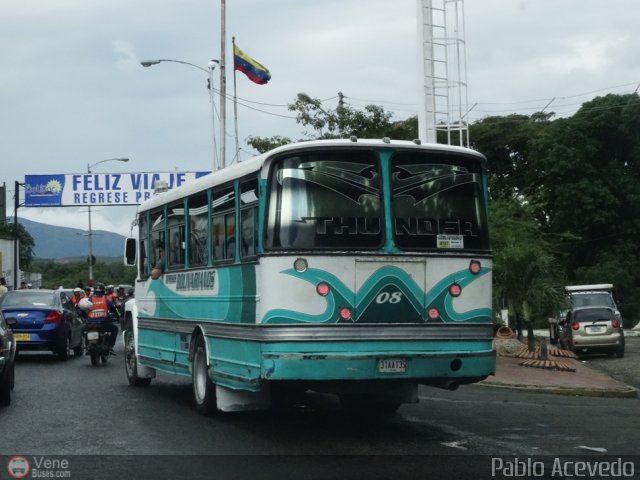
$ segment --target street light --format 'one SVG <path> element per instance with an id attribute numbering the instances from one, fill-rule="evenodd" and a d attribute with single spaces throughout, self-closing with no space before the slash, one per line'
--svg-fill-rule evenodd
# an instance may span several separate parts
<path id="1" fill-rule="evenodd" d="M 92 226 L 91 209 L 91 205 L 88 205 L 88 227 L 89 249 L 88 263 L 89 265 L 89 283 L 91 287 L 93 284 L 93 260 L 94 262 L 92 239 Z M 108 158 L 110 159 L 105 159 L 92 164 L 87 164 L 87 173 L 90 174 L 92 173 L 91 169 L 99 164 L 112 161 L 127 162 L 129 161 L 129 158 Z"/>
<path id="2" fill-rule="evenodd" d="M 215 59 L 210 60 L 207 68 L 202 67 L 192 63 L 184 61 L 171 59 L 155 59 L 142 61 L 139 63 L 145 68 L 164 62 L 169 62 L 187 65 L 207 73 L 208 77 L 208 87 L 211 106 L 211 112 L 213 139 L 213 166 L 212 171 L 216 171 L 219 167 L 218 163 L 215 130 L 215 109 L 213 83 L 213 72 L 215 68 L 220 62 Z M 225 130 L 225 121 L 223 116 L 221 123 L 221 151 L 224 152 Z M 224 156 L 222 156 L 222 168 L 224 165 Z M 223 100 L 221 95 L 221 97 L 221 103 Z"/>

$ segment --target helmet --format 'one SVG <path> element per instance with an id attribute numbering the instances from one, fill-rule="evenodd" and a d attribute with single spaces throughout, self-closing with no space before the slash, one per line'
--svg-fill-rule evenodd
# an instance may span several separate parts
<path id="1" fill-rule="evenodd" d="M 114 285 L 110 284 L 111 285 L 107 285 L 106 288 L 106 289 L 111 291 L 112 290 L 114 289 Z"/>
<path id="2" fill-rule="evenodd" d="M 77 287 L 73 289 L 73 293 L 81 293 L 84 291 L 81 288 Z"/>
<path id="3" fill-rule="evenodd" d="M 105 288 L 104 284 L 100 283 L 98 283 L 94 288 L 94 294 L 97 295 L 104 295 L 105 293 Z"/>
<path id="4" fill-rule="evenodd" d="M 82 311 L 86 311 L 90 310 L 93 305 L 91 301 L 87 298 L 83 298 L 78 302 L 78 306 Z"/>

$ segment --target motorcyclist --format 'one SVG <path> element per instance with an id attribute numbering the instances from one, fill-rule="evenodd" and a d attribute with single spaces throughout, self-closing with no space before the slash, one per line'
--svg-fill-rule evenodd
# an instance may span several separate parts
<path id="1" fill-rule="evenodd" d="M 117 319 L 118 313 L 112 301 L 107 297 L 104 284 L 98 283 L 94 288 L 93 294 L 90 298 L 91 305 L 87 312 L 87 317 L 89 322 L 98 320 L 102 322 L 102 326 L 105 331 L 110 333 L 109 342 L 110 354 L 115 355 L 113 348 L 115 345 L 116 339 L 118 332 L 118 327 L 114 325 L 109 313 L 112 313 Z"/>
<path id="2" fill-rule="evenodd" d="M 117 296 L 116 292 L 114 290 L 115 286 L 110 284 L 105 287 L 106 289 L 106 297 L 110 300 L 115 303 Z"/>
<path id="3" fill-rule="evenodd" d="M 77 308 L 78 306 L 79 301 L 85 296 L 84 293 L 82 289 L 78 287 L 77 287 L 73 289 L 73 294 L 70 299 L 71 304 L 75 307 Z"/>
<path id="4" fill-rule="evenodd" d="M 114 303 L 119 312 L 119 315 L 122 316 L 124 309 L 124 305 L 129 298 L 129 297 L 125 292 L 125 288 L 121 286 L 117 288 L 116 294 L 114 298 Z"/>

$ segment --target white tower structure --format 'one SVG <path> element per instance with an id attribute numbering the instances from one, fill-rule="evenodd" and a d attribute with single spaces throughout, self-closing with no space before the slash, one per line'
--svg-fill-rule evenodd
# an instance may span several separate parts
<path id="1" fill-rule="evenodd" d="M 464 14 L 464 0 L 417 0 L 418 44 L 420 87 L 418 117 L 419 137 L 422 142 L 437 142 L 438 132 L 446 132 L 446 144 L 469 145 L 467 118 L 468 111 L 467 102 L 467 89 Z"/>

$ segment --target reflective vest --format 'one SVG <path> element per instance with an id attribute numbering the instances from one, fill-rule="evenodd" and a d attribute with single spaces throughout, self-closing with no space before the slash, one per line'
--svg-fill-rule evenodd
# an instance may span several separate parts
<path id="1" fill-rule="evenodd" d="M 105 296 L 94 296 L 91 298 L 92 306 L 88 313 L 88 319 L 106 319 L 108 315 L 108 309 L 107 300 Z"/>

